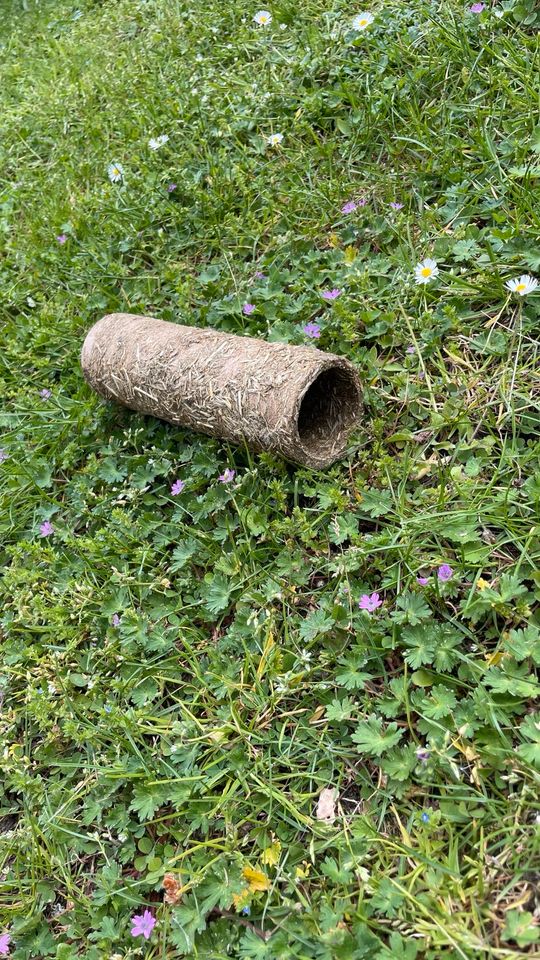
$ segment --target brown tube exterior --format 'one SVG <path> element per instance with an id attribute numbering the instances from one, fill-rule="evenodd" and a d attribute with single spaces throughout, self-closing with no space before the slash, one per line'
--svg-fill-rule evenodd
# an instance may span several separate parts
<path id="1" fill-rule="evenodd" d="M 81 362 L 85 378 L 99 394 L 145 414 L 151 414 L 177 425 L 236 443 L 244 442 L 254 450 L 275 452 L 296 463 L 314 468 L 326 467 L 344 455 L 349 433 L 357 423 L 361 409 L 360 383 L 355 367 L 345 358 L 307 347 L 268 342 L 218 331 L 184 326 L 151 318 L 127 314 L 112 314 L 104 317 L 91 328 L 83 344 Z"/>

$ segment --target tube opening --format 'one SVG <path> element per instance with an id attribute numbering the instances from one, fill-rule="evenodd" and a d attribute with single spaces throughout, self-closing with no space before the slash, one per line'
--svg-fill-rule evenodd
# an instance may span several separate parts
<path id="1" fill-rule="evenodd" d="M 321 461 L 332 460 L 337 450 L 345 446 L 348 434 L 357 420 L 360 402 L 359 387 L 355 374 L 345 368 L 335 366 L 322 371 L 308 388 L 301 401 L 298 416 L 298 434 L 303 445 L 310 451 L 311 455 Z"/>

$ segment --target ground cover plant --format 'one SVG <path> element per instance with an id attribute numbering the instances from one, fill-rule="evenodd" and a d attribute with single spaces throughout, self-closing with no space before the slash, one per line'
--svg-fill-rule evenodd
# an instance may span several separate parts
<path id="1" fill-rule="evenodd" d="M 1 647 L 0 955 L 17 958 L 241 958 L 245 960 L 451 960 L 539 956 L 540 730 L 535 669 L 540 661 L 538 374 L 540 154 L 538 8 L 534 0 L 471 4 L 388 0 L 363 9 L 335 0 L 187 4 L 178 0 L 2 0 L 0 45 L 1 409 L 0 415 Z M 99 316 L 117 309 L 332 350 L 354 360 L 366 397 L 362 425 L 344 462 L 322 473 L 299 469 L 102 403 L 82 380 L 78 358 L 83 335 Z"/>

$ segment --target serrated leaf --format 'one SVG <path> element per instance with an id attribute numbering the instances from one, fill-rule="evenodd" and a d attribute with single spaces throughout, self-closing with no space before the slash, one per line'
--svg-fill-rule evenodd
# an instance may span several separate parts
<path id="1" fill-rule="evenodd" d="M 372 756 L 380 756 L 396 745 L 400 740 L 403 734 L 402 730 L 398 729 L 397 723 L 393 722 L 389 724 L 384 729 L 382 719 L 372 714 L 366 721 L 361 721 L 352 735 L 352 740 L 360 747 L 361 751 Z"/>
<path id="2" fill-rule="evenodd" d="M 134 788 L 132 801 L 129 808 L 137 813 L 140 823 L 152 819 L 155 813 L 163 804 L 165 800 L 165 796 L 162 789 L 158 787 L 149 787 L 148 785 L 140 784 Z"/>
<path id="3" fill-rule="evenodd" d="M 211 578 L 206 588 L 204 596 L 204 605 L 209 612 L 213 614 L 219 614 L 228 607 L 232 590 L 231 584 L 222 574 L 217 574 Z"/>
<path id="4" fill-rule="evenodd" d="M 313 640 L 318 636 L 328 632 L 334 625 L 334 619 L 328 615 L 323 609 L 317 609 L 308 615 L 300 624 L 299 633 L 302 640 L 307 643 Z"/>

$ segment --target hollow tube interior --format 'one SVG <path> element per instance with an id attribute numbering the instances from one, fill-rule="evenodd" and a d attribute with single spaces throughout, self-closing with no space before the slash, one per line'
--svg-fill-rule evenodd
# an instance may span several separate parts
<path id="1" fill-rule="evenodd" d="M 340 439 L 345 437 L 357 419 L 359 400 L 358 386 L 352 374 L 340 367 L 330 367 L 320 373 L 307 390 L 302 399 L 298 414 L 298 434 L 304 446 L 308 447 L 313 454 L 321 458 L 331 455 L 332 451 L 340 444 Z"/>

